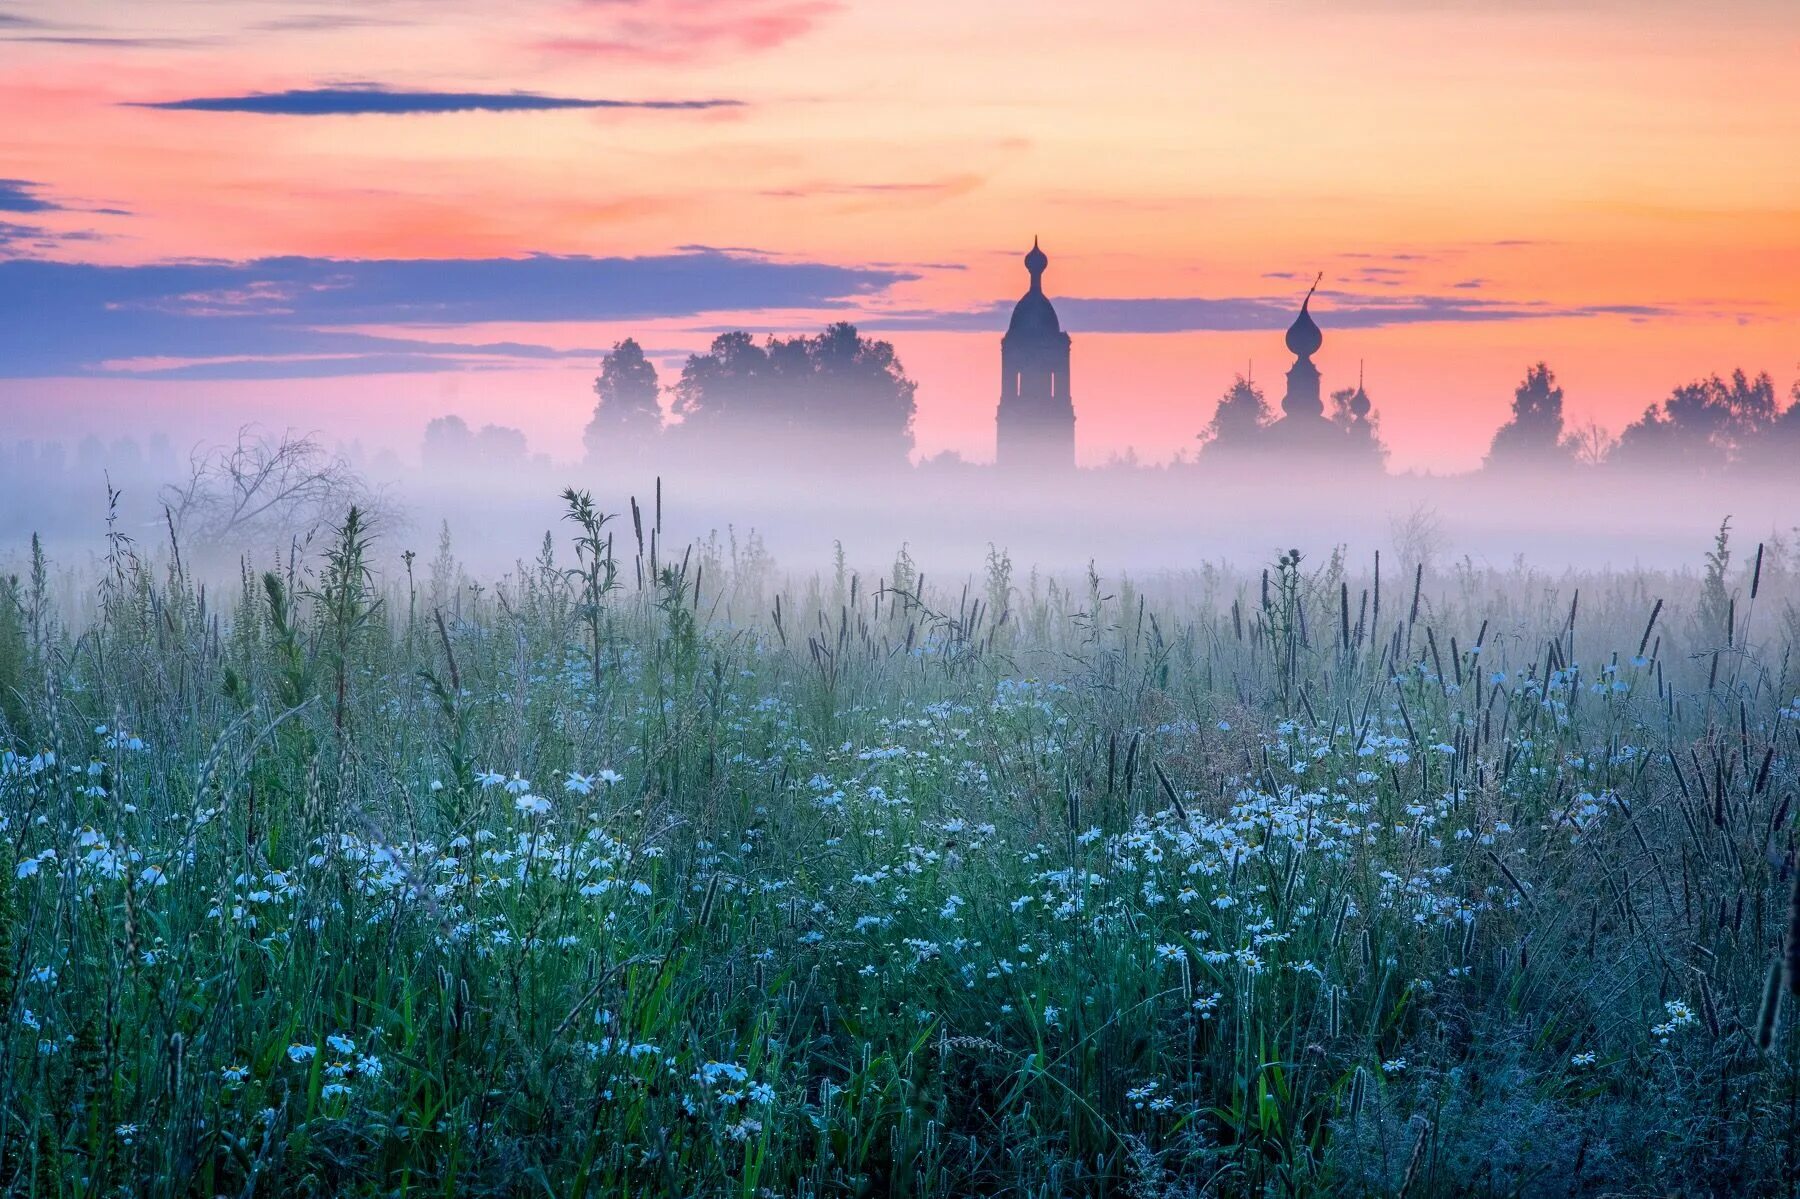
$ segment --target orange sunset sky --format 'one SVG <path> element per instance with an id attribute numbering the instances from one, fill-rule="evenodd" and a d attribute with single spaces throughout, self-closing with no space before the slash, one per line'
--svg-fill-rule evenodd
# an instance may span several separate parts
<path id="1" fill-rule="evenodd" d="M 1570 418 L 1618 428 L 1678 382 L 1739 366 L 1772 372 L 1783 395 L 1800 375 L 1800 11 L 1792 0 L 1124 0 L 1119 4 L 948 0 L 432 0 L 0 0 L 0 318 L 0 410 L 19 437 L 232 427 L 246 419 L 325 430 L 413 454 L 424 421 L 445 412 L 518 426 L 552 458 L 576 456 L 598 350 L 629 334 L 653 351 L 666 380 L 720 328 L 796 333 L 845 316 L 893 341 L 919 387 L 918 450 L 991 459 L 1000 331 L 1027 278 L 1018 258 L 1037 234 L 1052 259 L 1045 283 L 1073 336 L 1078 454 L 1092 464 L 1130 447 L 1153 461 L 1190 447 L 1234 373 L 1248 369 L 1279 399 L 1283 328 L 1316 271 L 1326 388 L 1353 385 L 1361 362 L 1397 469 L 1456 471 L 1477 464 L 1528 362 L 1548 359 L 1567 390 Z M 400 260 L 455 260 L 454 273 L 407 271 Z"/>

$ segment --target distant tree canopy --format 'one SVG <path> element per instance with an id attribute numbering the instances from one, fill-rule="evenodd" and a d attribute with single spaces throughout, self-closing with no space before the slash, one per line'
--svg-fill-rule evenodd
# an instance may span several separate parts
<path id="1" fill-rule="evenodd" d="M 519 429 L 489 424 L 474 432 L 460 416 L 446 415 L 432 420 L 426 426 L 421 453 L 422 462 L 429 469 L 465 469 L 471 467 L 499 467 L 523 463 L 528 458 L 526 437 Z"/>
<path id="2" fill-rule="evenodd" d="M 912 449 L 916 383 L 907 377 L 891 343 L 862 337 L 853 324 L 839 321 L 814 337 L 769 338 L 760 346 L 744 331 L 718 335 L 707 353 L 690 356 L 675 387 L 674 412 L 682 419 L 683 436 L 702 438 L 721 435 L 760 434 L 799 444 L 814 438 L 835 451 L 863 461 L 905 462 Z"/>
<path id="3" fill-rule="evenodd" d="M 1564 393 L 1548 365 L 1541 361 L 1528 368 L 1525 379 L 1516 389 L 1509 420 L 1495 432 L 1486 461 L 1489 468 L 1514 468 L 1526 466 L 1551 466 L 1565 464 L 1573 458 L 1573 447 L 1565 442 Z"/>
<path id="4" fill-rule="evenodd" d="M 617 343 L 603 358 L 600 375 L 596 379 L 593 387 L 597 400 L 592 417 L 584 432 L 584 445 L 590 463 L 613 450 L 639 445 L 659 432 L 662 426 L 662 412 L 659 401 L 661 390 L 657 371 L 634 339 L 627 338 Z"/>
<path id="5" fill-rule="evenodd" d="M 1675 388 L 1660 404 L 1650 405 L 1639 419 L 1623 429 L 1611 460 L 1620 465 L 1641 469 L 1675 468 L 1687 471 L 1716 472 L 1732 464 L 1761 465 L 1766 453 L 1765 439 L 1787 441 L 1794 436 L 1791 426 L 1800 425 L 1792 410 L 1780 412 L 1773 380 L 1766 371 L 1752 378 L 1740 369 L 1727 381 L 1716 375 Z"/>
<path id="6" fill-rule="evenodd" d="M 1243 375 L 1236 375 L 1232 385 L 1218 402 L 1213 418 L 1198 436 L 1206 452 L 1229 453 L 1261 448 L 1262 435 L 1272 420 L 1272 412 L 1264 394 L 1259 387 Z"/>

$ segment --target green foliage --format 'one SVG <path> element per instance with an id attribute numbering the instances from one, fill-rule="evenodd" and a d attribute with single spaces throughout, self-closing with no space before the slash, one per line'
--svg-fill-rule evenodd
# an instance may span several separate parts
<path id="1" fill-rule="evenodd" d="M 14 748 L 24 748 L 33 742 L 26 691 L 31 673 L 31 647 L 29 641 L 25 600 L 20 580 L 16 575 L 0 576 L 0 748 L 12 743 Z"/>
<path id="2" fill-rule="evenodd" d="M 427 611 L 413 613 L 411 559 L 386 575 L 357 510 L 315 556 L 260 575 L 243 567 L 235 600 L 216 619 L 184 571 L 118 539 L 95 570 L 104 605 L 54 593 L 46 565 L 0 589 L 0 669 L 21 712 L 0 778 L 0 1011 L 0 1191 L 23 1194 L 1251 1195 L 1640 1193 L 1688 1177 L 1730 1194 L 1783 1194 L 1799 1150 L 1800 1039 L 1781 971 L 1794 918 L 1793 579 L 1770 570 L 1731 638 L 1742 669 L 1714 671 L 1715 608 L 1732 582 L 1723 528 L 1704 576 L 1459 570 L 1358 617 L 1350 600 L 1375 582 L 1339 550 L 1317 571 L 1294 549 L 1257 575 L 1015 577 L 1005 553 L 991 550 L 983 573 L 943 583 L 905 548 L 873 587 L 842 557 L 824 577 L 777 579 L 760 548 L 661 562 L 638 587 L 620 586 L 603 516 L 571 490 L 576 567 L 559 567 L 553 541 L 500 582 L 465 589 L 445 538 Z M 712 597 L 744 597 L 731 618 L 714 618 Z"/>

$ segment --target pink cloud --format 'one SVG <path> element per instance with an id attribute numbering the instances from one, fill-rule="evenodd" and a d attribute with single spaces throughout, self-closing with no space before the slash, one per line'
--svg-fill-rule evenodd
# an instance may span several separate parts
<path id="1" fill-rule="evenodd" d="M 841 8 L 841 0 L 661 0 L 653 5 L 634 0 L 592 0 L 582 6 L 574 25 L 592 27 L 596 11 L 605 13 L 597 28 L 583 28 L 535 42 L 536 50 L 572 57 L 674 62 L 767 51 L 802 36 Z"/>

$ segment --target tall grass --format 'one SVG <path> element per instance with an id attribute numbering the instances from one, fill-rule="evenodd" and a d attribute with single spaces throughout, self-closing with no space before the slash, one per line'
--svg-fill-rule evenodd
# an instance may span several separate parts
<path id="1" fill-rule="evenodd" d="M 1792 966 L 1800 909 L 1793 836 L 1800 699 L 1792 586 L 1773 562 L 1732 569 L 1725 529 L 1699 575 L 1499 572 L 1282 552 L 1259 577 L 1215 568 L 1143 579 L 1026 577 L 995 549 L 985 579 L 937 579 L 903 547 L 886 576 L 777 577 L 754 538 L 675 552 L 634 504 L 630 565 L 586 495 L 569 494 L 571 529 L 502 579 L 471 584 L 444 533 L 427 583 L 353 511 L 313 557 L 290 553 L 220 589 L 114 531 L 82 595 L 39 556 L 0 589 L 0 853 L 0 1186 L 15 1194 L 1067 1195 L 1540 1194 L 1664 1190 L 1686 1178 L 1715 1193 L 1787 1193 L 1800 1158 Z"/>

